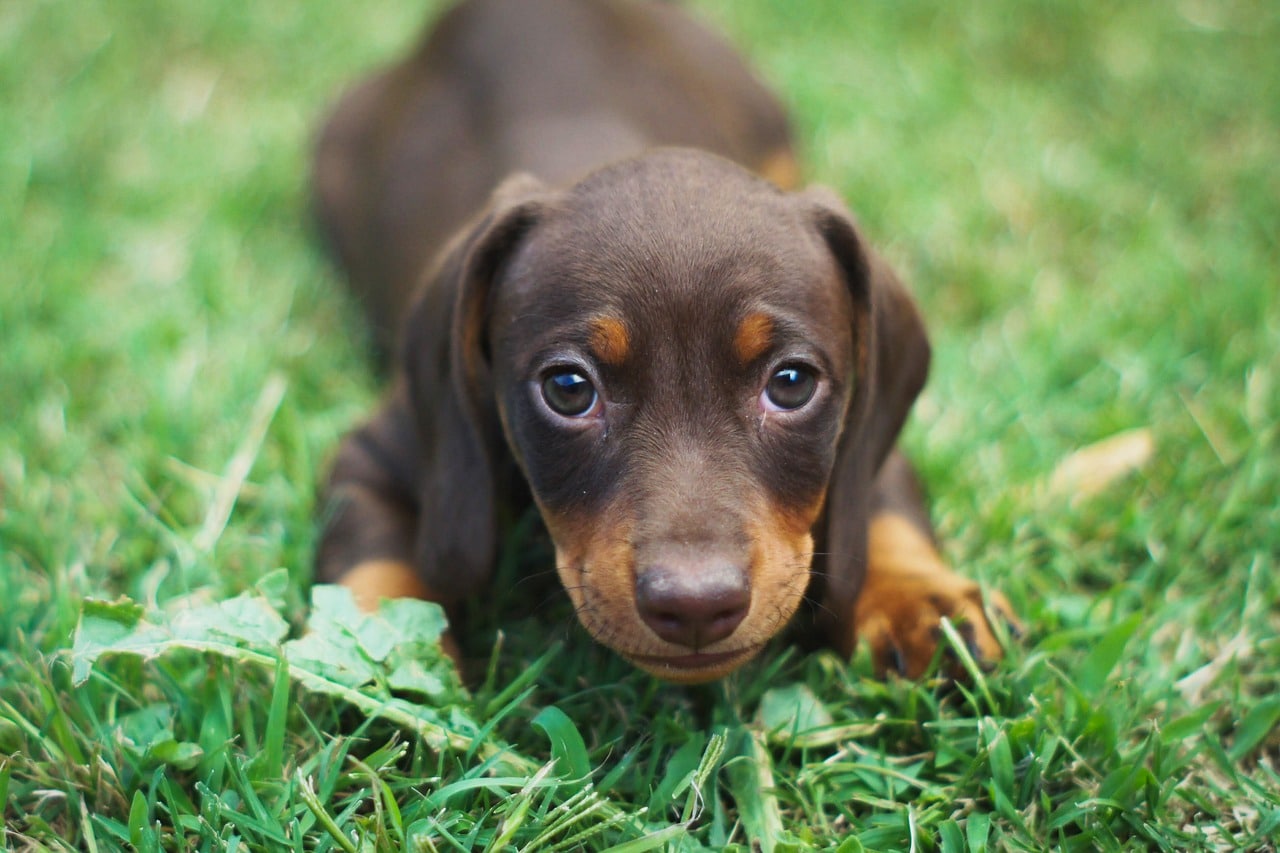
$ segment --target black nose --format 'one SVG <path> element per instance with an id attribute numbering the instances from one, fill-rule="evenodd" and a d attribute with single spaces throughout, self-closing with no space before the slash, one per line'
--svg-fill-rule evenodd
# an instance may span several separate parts
<path id="1" fill-rule="evenodd" d="M 660 637 L 669 642 L 697 650 L 730 636 L 746 615 L 750 604 L 750 591 L 746 573 L 733 563 L 699 562 L 697 566 L 655 565 L 642 571 L 636 579 L 636 605 L 641 618 Z"/>

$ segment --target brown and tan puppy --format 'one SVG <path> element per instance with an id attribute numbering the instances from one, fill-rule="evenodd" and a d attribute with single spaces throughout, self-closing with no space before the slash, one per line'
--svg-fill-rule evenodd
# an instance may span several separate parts
<path id="1" fill-rule="evenodd" d="M 847 656 L 864 637 L 881 666 L 919 675 L 934 657 L 941 617 L 956 619 L 979 660 L 1001 656 L 976 587 L 940 561 L 910 467 L 893 446 L 926 375 L 930 352 L 920 317 L 903 286 L 863 240 L 839 200 L 825 191 L 788 192 L 797 175 L 784 111 L 729 46 L 671 5 L 633 0 L 471 0 L 446 13 L 413 56 L 347 93 L 322 132 L 314 169 L 319 218 L 392 363 L 393 386 L 380 412 L 343 442 L 328 485 L 329 516 L 318 555 L 317 578 L 349 585 L 366 606 L 383 596 L 416 595 L 451 605 L 485 594 L 508 509 L 535 503 L 555 543 L 557 570 L 587 632 L 640 667 L 675 682 L 720 678 L 750 658 L 789 622 L 804 597 L 816 602 L 830 644 Z"/>

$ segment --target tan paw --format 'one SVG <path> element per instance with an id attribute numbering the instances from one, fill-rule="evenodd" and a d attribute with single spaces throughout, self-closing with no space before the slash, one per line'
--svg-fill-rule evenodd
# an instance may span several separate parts
<path id="1" fill-rule="evenodd" d="M 989 667 L 1003 657 L 1003 650 L 988 619 L 982 592 L 976 583 L 953 572 L 941 561 L 929 540 L 917 528 L 900 516 L 878 515 L 872 522 L 868 572 L 855 607 L 855 623 L 859 642 L 869 645 L 878 674 L 894 671 L 913 679 L 926 672 L 943 640 L 941 622 L 944 617 L 951 621 L 978 666 Z M 994 592 L 987 596 L 993 613 L 1008 624 L 1013 634 L 1021 629 L 1005 596 Z M 965 671 L 954 661 L 945 670 L 956 677 Z"/>

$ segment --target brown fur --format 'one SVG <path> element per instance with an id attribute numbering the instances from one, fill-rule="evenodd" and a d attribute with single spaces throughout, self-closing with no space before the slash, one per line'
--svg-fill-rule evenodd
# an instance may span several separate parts
<path id="1" fill-rule="evenodd" d="M 482 593 L 491 576 L 502 519 L 536 503 L 555 544 L 559 576 L 589 634 L 655 675 L 686 683 L 721 677 L 751 657 L 787 624 L 805 596 L 816 603 L 829 643 L 848 655 L 861 633 L 879 657 L 914 675 L 932 658 L 940 617 L 963 619 L 983 660 L 1000 656 L 974 588 L 941 565 L 909 468 L 892 447 L 928 370 L 929 350 L 920 316 L 901 282 L 865 242 L 839 198 L 824 190 L 789 193 L 799 177 L 782 108 L 725 43 L 669 4 L 578 0 L 469 0 L 444 16 L 412 57 L 354 88 L 321 133 L 314 170 L 319 217 L 387 353 L 400 330 L 393 388 L 379 413 L 344 441 L 326 492 L 331 509 L 317 557 L 318 579 L 347 583 L 365 596 L 410 593 L 451 604 Z M 812 378 L 812 396 L 783 406 L 770 394 L 771 377 L 785 366 Z M 556 409 L 547 395 L 561 381 L 585 394 L 581 411 Z"/>

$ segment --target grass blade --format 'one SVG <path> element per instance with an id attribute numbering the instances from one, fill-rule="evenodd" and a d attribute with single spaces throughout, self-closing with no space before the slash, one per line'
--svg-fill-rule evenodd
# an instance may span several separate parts
<path id="1" fill-rule="evenodd" d="M 583 738 L 577 727 L 564 712 L 552 705 L 540 711 L 532 720 L 532 724 L 543 731 L 551 741 L 552 753 L 556 761 L 559 772 L 564 778 L 585 783 L 590 777 L 591 767 L 589 758 Z"/>
<path id="2" fill-rule="evenodd" d="M 1135 613 L 1116 624 L 1103 634 L 1076 671 L 1076 684 L 1086 696 L 1095 696 L 1104 688 L 1111 673 L 1119 662 L 1129 641 L 1143 621 L 1142 613 Z"/>

